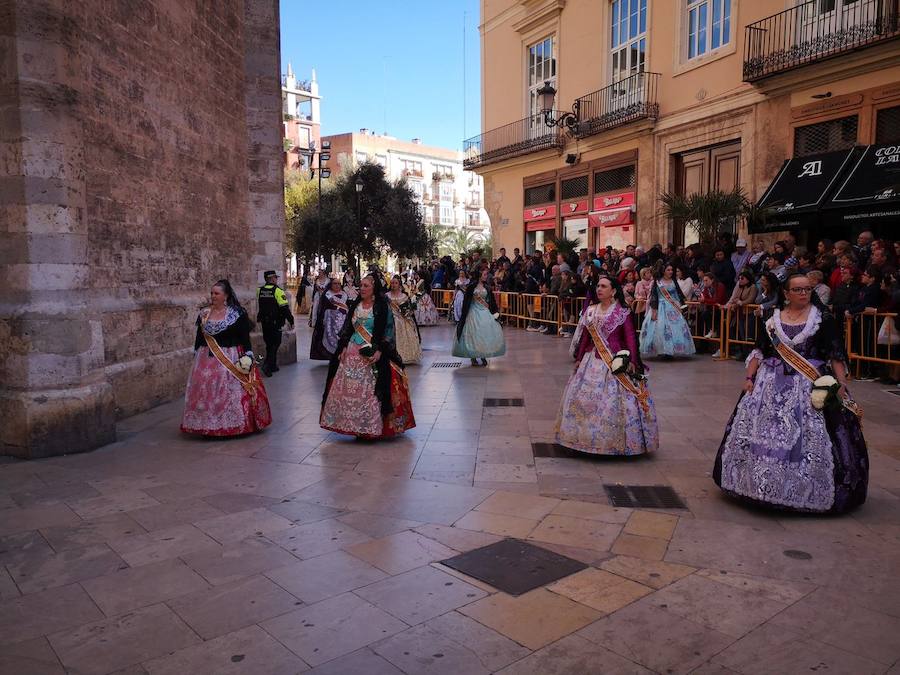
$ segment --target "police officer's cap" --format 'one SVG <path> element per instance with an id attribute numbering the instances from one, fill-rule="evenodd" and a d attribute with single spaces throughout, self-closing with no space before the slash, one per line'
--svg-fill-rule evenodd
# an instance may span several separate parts
<path id="1" fill-rule="evenodd" d="M 264 278 L 267 278 L 271 276 L 278 276 L 277 272 L 274 270 L 268 270 L 264 272 Z"/>

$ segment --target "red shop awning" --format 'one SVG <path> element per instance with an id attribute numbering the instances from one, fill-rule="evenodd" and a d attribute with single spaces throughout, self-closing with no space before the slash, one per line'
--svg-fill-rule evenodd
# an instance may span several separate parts
<path id="1" fill-rule="evenodd" d="M 622 208 L 608 209 L 599 211 L 588 213 L 589 227 L 614 226 L 620 226 L 633 224 L 634 220 L 634 212 L 631 206 Z"/>
<path id="2" fill-rule="evenodd" d="M 556 220 L 543 220 L 541 221 L 532 221 L 526 223 L 526 231 L 556 230 Z"/>

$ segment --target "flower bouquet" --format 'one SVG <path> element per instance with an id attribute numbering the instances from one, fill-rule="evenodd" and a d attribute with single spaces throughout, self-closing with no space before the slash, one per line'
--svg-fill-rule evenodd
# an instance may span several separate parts
<path id="1" fill-rule="evenodd" d="M 252 351 L 241 356 L 235 363 L 236 367 L 244 374 L 248 376 L 251 371 L 254 361 Z"/>
<path id="2" fill-rule="evenodd" d="M 841 386 L 834 377 L 829 375 L 825 375 L 818 378 L 814 381 L 812 390 L 810 396 L 812 406 L 817 410 L 822 410 L 828 406 L 838 403 L 838 398 L 837 393 Z"/>
<path id="3" fill-rule="evenodd" d="M 626 372 L 630 363 L 630 351 L 626 350 L 619 350 L 614 356 L 611 363 L 611 371 L 613 375 L 617 375 Z"/>

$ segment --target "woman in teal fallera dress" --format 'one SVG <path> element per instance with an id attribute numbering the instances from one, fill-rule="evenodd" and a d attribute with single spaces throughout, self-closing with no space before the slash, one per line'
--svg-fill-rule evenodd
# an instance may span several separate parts
<path id="1" fill-rule="evenodd" d="M 472 281 L 465 290 L 465 295 L 451 353 L 456 357 L 470 358 L 472 365 L 478 365 L 479 358 L 482 366 L 487 366 L 487 358 L 505 355 L 506 350 L 505 339 L 500 325 L 496 319 L 499 315 L 494 296 L 491 290 L 490 275 L 485 267 L 477 281 Z"/>

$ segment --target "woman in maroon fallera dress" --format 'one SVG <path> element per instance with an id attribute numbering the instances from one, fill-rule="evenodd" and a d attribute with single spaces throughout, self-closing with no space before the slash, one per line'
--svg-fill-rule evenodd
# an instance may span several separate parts
<path id="1" fill-rule="evenodd" d="M 583 313 L 569 349 L 578 364 L 567 385 L 557 420 L 556 435 L 558 444 L 586 453 L 604 455 L 637 455 L 656 451 L 658 447 L 658 431 L 655 409 L 643 376 L 644 367 L 640 359 L 636 334 L 630 310 L 625 306 L 622 288 L 614 278 L 603 276 L 598 280 L 592 302 Z"/>
<path id="2" fill-rule="evenodd" d="M 236 436 L 260 430 L 271 424 L 271 415 L 267 394 L 254 363 L 250 334 L 253 325 L 244 308 L 240 305 L 228 280 L 223 278 L 213 286 L 210 293 L 210 306 L 202 311 L 198 317 L 194 361 L 186 389 L 184 410 L 181 430 L 186 433 L 209 436 Z"/>

